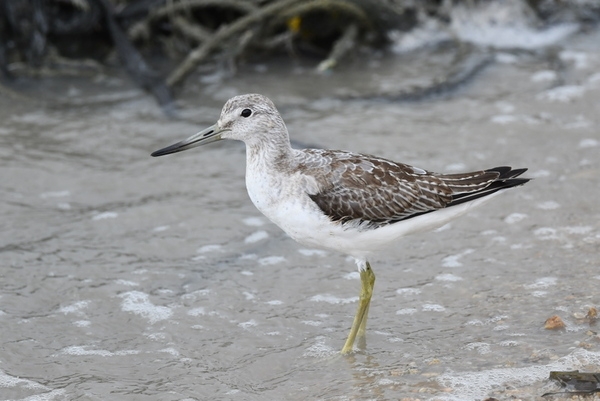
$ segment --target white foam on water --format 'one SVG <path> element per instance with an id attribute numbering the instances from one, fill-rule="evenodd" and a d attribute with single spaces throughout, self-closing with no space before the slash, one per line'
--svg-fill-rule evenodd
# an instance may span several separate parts
<path id="1" fill-rule="evenodd" d="M 121 306 L 122 311 L 126 312 L 130 312 L 140 316 L 148 320 L 151 324 L 168 319 L 173 315 L 172 309 L 164 306 L 158 306 L 151 303 L 148 294 L 138 291 L 131 291 L 118 295 L 123 299 Z"/>
<path id="2" fill-rule="evenodd" d="M 556 285 L 556 284 L 558 280 L 556 277 L 545 277 L 538 279 L 535 283 L 527 285 L 523 285 L 524 288 L 529 289 L 543 289 Z"/>
<path id="3" fill-rule="evenodd" d="M 65 400 L 64 395 L 65 397 L 66 390 L 62 389 L 55 389 L 57 390 L 52 390 L 46 393 L 29 396 L 25 398 L 12 400 L 15 401 L 50 401 L 57 400 L 61 401 Z"/>
<path id="4" fill-rule="evenodd" d="M 498 101 L 493 104 L 503 113 L 510 113 L 514 112 L 516 108 L 515 105 L 509 102 L 505 101 Z"/>
<path id="5" fill-rule="evenodd" d="M 518 0 L 510 0 L 499 2 L 479 2 L 476 7 L 470 2 L 466 7 L 459 3 L 450 9 L 450 30 L 440 22 L 432 18 L 423 19 L 418 27 L 408 32 L 392 31 L 387 34 L 392 43 L 392 50 L 397 53 L 406 53 L 430 45 L 444 41 L 457 39 L 487 47 L 493 47 L 499 49 L 537 49 L 550 46 L 577 32 L 579 25 L 574 23 L 555 24 L 543 29 L 538 29 L 536 21 L 530 17 L 530 10 Z M 574 60 L 577 68 L 577 62 L 582 62 L 585 53 L 564 52 L 563 60 Z M 517 57 L 512 54 L 500 54 L 499 61 L 504 62 L 513 62 Z"/>
<path id="6" fill-rule="evenodd" d="M 473 253 L 475 251 L 472 249 L 467 249 L 462 252 L 458 254 L 452 255 L 445 257 L 442 261 L 442 266 L 447 267 L 458 267 L 463 265 L 461 264 L 463 263 L 459 262 L 459 259 L 466 255 Z"/>
<path id="7" fill-rule="evenodd" d="M 448 230 L 452 227 L 452 223 L 448 223 L 438 228 L 433 230 L 433 232 L 442 232 Z"/>
<path id="8" fill-rule="evenodd" d="M 253 319 L 250 320 L 245 322 L 243 322 L 239 323 L 238 326 L 244 329 L 248 329 L 252 327 L 255 327 L 259 324 Z"/>
<path id="9" fill-rule="evenodd" d="M 195 301 L 199 299 L 200 298 L 205 298 L 212 293 L 210 289 L 202 289 L 200 290 L 196 290 L 190 293 L 183 294 L 181 297 L 182 300 L 189 301 Z"/>
<path id="10" fill-rule="evenodd" d="M 564 231 L 568 234 L 583 235 L 588 233 L 592 231 L 593 229 L 592 227 L 588 226 L 566 226 L 568 227 L 563 227 Z"/>
<path id="11" fill-rule="evenodd" d="M 493 123 L 504 125 L 512 123 L 525 123 L 531 125 L 535 125 L 540 123 L 539 117 L 532 116 L 523 114 L 499 114 L 501 115 L 496 115 L 490 118 L 490 121 Z"/>
<path id="12" fill-rule="evenodd" d="M 56 207 L 60 210 L 69 210 L 71 209 L 71 205 L 67 202 L 60 202 L 56 204 Z"/>
<path id="13" fill-rule="evenodd" d="M 390 379 L 380 379 L 377 381 L 377 385 L 380 386 L 387 386 L 394 385 L 398 384 L 398 382 Z"/>
<path id="14" fill-rule="evenodd" d="M 324 323 L 323 322 L 317 321 L 301 321 L 301 323 L 306 325 L 313 326 L 318 327 L 316 326 L 320 326 Z"/>
<path id="15" fill-rule="evenodd" d="M 5 388 L 10 388 L 14 387 L 21 386 L 28 389 L 43 390 L 48 390 L 48 387 L 38 383 L 30 380 L 24 379 L 6 374 L 4 371 L 0 370 L 0 388 L 4 387 Z"/>
<path id="16" fill-rule="evenodd" d="M 598 72 L 593 74 L 588 77 L 587 82 L 592 86 L 597 83 L 600 82 L 600 72 Z"/>
<path id="17" fill-rule="evenodd" d="M 249 217 L 242 220 L 243 223 L 248 226 L 253 226 L 255 227 L 262 226 L 265 224 L 263 219 L 259 217 Z"/>
<path id="18" fill-rule="evenodd" d="M 118 356 L 133 355 L 141 353 L 137 350 L 123 350 L 114 352 L 106 350 L 88 349 L 88 346 L 68 346 L 70 347 L 63 348 L 60 352 L 63 354 L 77 356 L 96 356 L 109 357 Z"/>
<path id="19" fill-rule="evenodd" d="M 507 64 L 514 64 L 518 62 L 519 58 L 514 54 L 503 52 L 499 52 L 495 53 L 495 59 L 498 63 Z"/>
<path id="20" fill-rule="evenodd" d="M 315 343 L 306 349 L 307 350 L 303 353 L 303 357 L 320 358 L 329 357 L 334 355 L 338 355 L 339 351 L 332 348 L 326 345 L 325 342 L 326 338 L 322 336 L 315 337 Z"/>
<path id="21" fill-rule="evenodd" d="M 272 265 L 284 262 L 286 261 L 285 257 L 281 256 L 270 256 L 259 259 L 258 262 L 261 265 Z"/>
<path id="22" fill-rule="evenodd" d="M 270 305 L 274 305 L 274 306 L 278 305 L 282 305 L 283 303 L 283 301 L 279 300 L 270 300 L 272 301 L 267 301 L 266 304 Z"/>
<path id="23" fill-rule="evenodd" d="M 180 356 L 180 352 L 175 349 L 171 347 L 167 348 L 165 348 L 157 351 L 159 352 L 166 353 L 176 357 Z"/>
<path id="24" fill-rule="evenodd" d="M 421 293 L 422 291 L 421 289 L 413 288 L 403 288 L 395 290 L 397 291 L 395 292 L 400 295 L 417 295 Z"/>
<path id="25" fill-rule="evenodd" d="M 435 280 L 451 282 L 454 282 L 463 280 L 463 278 L 455 275 L 453 274 L 447 273 L 449 274 L 441 274 L 436 276 L 435 279 Z"/>
<path id="26" fill-rule="evenodd" d="M 60 191 L 55 191 L 45 192 L 39 195 L 43 199 L 52 198 L 63 197 L 67 197 L 71 195 L 70 191 L 68 190 L 64 190 Z"/>
<path id="27" fill-rule="evenodd" d="M 496 236 L 492 238 L 492 241 L 495 242 L 499 243 L 503 243 L 507 241 L 507 238 L 502 236 Z"/>
<path id="28" fill-rule="evenodd" d="M 65 314 L 73 313 L 77 312 L 87 307 L 90 303 L 90 301 L 85 300 L 83 301 L 79 301 L 75 303 L 68 306 L 62 307 L 58 311 Z"/>
<path id="29" fill-rule="evenodd" d="M 411 315 L 416 313 L 418 309 L 414 308 L 405 308 L 396 311 L 396 315 Z"/>
<path id="30" fill-rule="evenodd" d="M 309 300 L 316 302 L 325 302 L 331 304 L 345 304 L 352 303 L 358 301 L 358 297 L 342 298 L 337 297 L 330 294 L 319 294 L 314 296 Z"/>
<path id="31" fill-rule="evenodd" d="M 243 254 L 238 258 L 241 260 L 253 260 L 257 259 L 257 255 L 253 253 L 246 253 L 248 254 Z"/>
<path id="32" fill-rule="evenodd" d="M 269 237 L 269 235 L 266 231 L 262 230 L 253 233 L 248 236 L 244 239 L 245 244 L 254 243 L 260 241 Z"/>
<path id="33" fill-rule="evenodd" d="M 575 119 L 569 122 L 565 122 L 561 125 L 566 129 L 582 129 L 590 127 L 591 127 L 595 124 L 593 122 L 580 115 L 579 115 L 575 117 Z"/>
<path id="34" fill-rule="evenodd" d="M 327 252 L 323 250 L 317 249 L 299 249 L 298 252 L 303 255 L 306 256 L 317 256 L 322 257 L 327 255 Z"/>
<path id="35" fill-rule="evenodd" d="M 537 229 L 532 233 L 541 240 L 549 240 L 558 239 L 557 230 L 553 228 L 549 227 L 542 227 Z"/>
<path id="36" fill-rule="evenodd" d="M 193 316 L 201 316 L 206 314 L 205 308 L 203 307 L 198 307 L 196 308 L 190 309 L 187 313 L 188 315 Z"/>
<path id="37" fill-rule="evenodd" d="M 589 57 L 587 53 L 577 51 L 569 50 L 564 50 L 559 53 L 559 58 L 564 61 L 572 62 L 576 69 L 583 69 L 587 67 L 589 61 Z"/>
<path id="38" fill-rule="evenodd" d="M 519 222 L 527 218 L 528 216 L 527 214 L 521 213 L 513 213 L 509 215 L 504 219 L 504 223 L 510 224 L 514 224 Z"/>
<path id="39" fill-rule="evenodd" d="M 490 118 L 490 120 L 492 123 L 505 125 L 506 124 L 512 123 L 518 121 L 519 121 L 519 117 L 515 115 L 507 115 L 503 114 L 501 115 L 495 115 Z"/>
<path id="40" fill-rule="evenodd" d="M 206 253 L 218 251 L 222 251 L 222 245 L 216 244 L 208 244 L 210 245 L 205 245 L 197 249 L 196 252 L 197 253 L 201 254 Z"/>
<path id="41" fill-rule="evenodd" d="M 505 387 L 518 388 L 544 382 L 548 379 L 549 371 L 562 371 L 577 370 L 588 365 L 600 366 L 600 353 L 577 348 L 572 353 L 546 365 L 536 365 L 518 368 L 500 368 L 481 371 L 451 372 L 445 373 L 434 379 L 442 386 L 451 389 L 450 393 L 435 395 L 434 400 L 455 401 L 461 401 L 483 399 L 487 398 L 494 390 Z"/>
<path id="42" fill-rule="evenodd" d="M 104 213 L 99 213 L 93 216 L 92 219 L 92 220 L 96 221 L 101 220 L 110 219 L 118 217 L 118 213 L 114 212 L 102 212 Z"/>
<path id="43" fill-rule="evenodd" d="M 344 275 L 343 278 L 349 280 L 359 280 L 360 278 L 360 273 L 356 271 L 352 272 L 351 272 Z"/>
<path id="44" fill-rule="evenodd" d="M 423 304 L 422 306 L 422 310 L 425 311 L 438 312 L 442 312 L 446 310 L 447 309 L 443 306 L 438 304 Z"/>
<path id="45" fill-rule="evenodd" d="M 534 82 L 541 82 L 552 81 L 556 80 L 558 76 L 556 72 L 552 70 L 542 70 L 533 74 L 530 79 Z"/>
<path id="46" fill-rule="evenodd" d="M 538 208 L 544 210 L 552 210 L 560 208 L 560 204 L 554 201 L 546 201 L 536 204 L 537 209 Z"/>
<path id="47" fill-rule="evenodd" d="M 472 351 L 473 350 L 477 351 L 479 354 L 483 355 L 491 353 L 491 351 L 490 344 L 482 342 L 475 342 L 471 343 L 468 343 L 468 344 L 464 346 L 464 349 Z"/>
<path id="48" fill-rule="evenodd" d="M 154 230 L 151 231 L 156 232 L 160 232 L 168 230 L 170 227 L 169 225 L 166 225 L 162 226 L 158 226 L 152 229 Z"/>
<path id="49" fill-rule="evenodd" d="M 538 178 L 547 177 L 551 175 L 551 172 L 547 170 L 545 170 L 541 169 L 543 170 L 538 170 L 530 172 L 529 171 L 527 175 L 531 178 Z"/>
<path id="50" fill-rule="evenodd" d="M 396 31 L 394 30 L 388 32 L 388 37 L 392 43 L 391 50 L 394 52 L 399 54 L 413 51 L 420 48 L 436 43 L 451 39 L 450 33 L 440 25 L 440 22 L 434 19 L 426 19 L 414 29 L 407 32 Z"/>
<path id="51" fill-rule="evenodd" d="M 596 140 L 598 139 L 587 138 L 580 141 L 579 142 L 579 147 L 583 149 L 590 148 L 595 148 L 595 147 L 600 145 L 600 141 Z"/>
<path id="52" fill-rule="evenodd" d="M 552 102 L 570 102 L 583 96 L 585 92 L 585 87 L 578 85 L 565 85 L 546 90 L 535 97 L 540 100 L 544 100 Z"/>
<path id="53" fill-rule="evenodd" d="M 121 285 L 128 286 L 130 287 L 139 286 L 139 283 L 133 281 L 121 279 L 119 279 L 115 281 L 116 284 Z"/>
<path id="54" fill-rule="evenodd" d="M 480 45 L 512 49 L 518 48 L 523 49 L 537 49 L 552 45 L 576 32 L 580 26 L 576 24 L 556 24 L 544 29 L 537 29 L 529 17 L 527 8 L 518 0 L 510 0 L 499 2 L 480 2 L 478 7 L 457 5 L 451 9 L 451 27 L 457 37 L 463 40 Z"/>
<path id="55" fill-rule="evenodd" d="M 448 165 L 447 165 L 444 170 L 450 172 L 462 172 L 467 169 L 467 168 L 466 164 L 462 163 L 453 163 Z"/>

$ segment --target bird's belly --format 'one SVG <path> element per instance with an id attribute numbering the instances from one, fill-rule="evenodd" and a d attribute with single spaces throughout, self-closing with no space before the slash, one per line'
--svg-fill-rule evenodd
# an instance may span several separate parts
<path id="1" fill-rule="evenodd" d="M 340 225 L 329 220 L 303 190 L 290 190 L 296 186 L 284 186 L 277 183 L 254 180 L 246 186 L 249 196 L 255 206 L 259 211 L 296 241 L 304 245 L 334 250 L 341 231 Z M 343 252 L 343 249 L 337 249 Z"/>
<path id="2" fill-rule="evenodd" d="M 312 205 L 308 202 L 312 202 L 307 195 L 295 197 L 277 197 L 254 193 L 249 189 L 248 193 L 254 205 L 259 211 L 296 241 L 308 245 L 312 243 L 316 232 L 327 232 L 328 221 L 316 205 Z"/>
<path id="3" fill-rule="evenodd" d="M 385 241 L 380 243 L 373 243 L 372 233 L 364 232 L 364 233 L 345 227 L 340 223 L 331 221 L 307 195 L 287 199 L 275 203 L 254 194 L 248 194 L 259 211 L 296 241 L 305 246 L 331 250 L 362 258 L 366 257 L 373 250 L 385 245 Z"/>

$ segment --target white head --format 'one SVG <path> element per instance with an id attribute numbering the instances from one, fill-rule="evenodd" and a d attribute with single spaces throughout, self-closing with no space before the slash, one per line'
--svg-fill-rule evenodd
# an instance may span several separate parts
<path id="1" fill-rule="evenodd" d="M 223 108 L 219 119 L 217 123 L 180 142 L 154 152 L 151 156 L 160 156 L 178 152 L 224 139 L 242 140 L 250 148 L 265 146 L 281 146 L 289 147 L 289 136 L 284 122 L 271 100 L 261 94 L 247 94 L 234 97 L 228 100 Z"/>

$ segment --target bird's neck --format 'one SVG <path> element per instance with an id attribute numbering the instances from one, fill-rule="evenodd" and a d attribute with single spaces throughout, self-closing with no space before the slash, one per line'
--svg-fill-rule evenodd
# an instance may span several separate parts
<path id="1" fill-rule="evenodd" d="M 272 136 L 269 141 L 254 141 L 246 143 L 247 149 L 246 153 L 247 157 L 247 168 L 260 168 L 266 175 L 271 171 L 281 171 L 289 166 L 293 151 L 290 145 L 289 139 L 287 135 L 284 136 Z"/>

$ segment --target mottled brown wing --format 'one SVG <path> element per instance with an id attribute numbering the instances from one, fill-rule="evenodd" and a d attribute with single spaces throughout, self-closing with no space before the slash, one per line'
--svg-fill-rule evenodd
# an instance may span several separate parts
<path id="1" fill-rule="evenodd" d="M 457 174 L 439 174 L 430 172 L 404 164 L 372 156 L 349 153 L 348 151 L 314 150 L 304 150 L 303 161 L 299 167 L 317 180 L 319 191 L 308 195 L 332 221 L 367 223 L 367 227 L 374 228 L 393 223 L 446 207 L 455 205 L 489 195 L 500 190 L 523 184 L 529 180 L 515 177 L 523 173 L 526 169 L 513 170 L 509 167 L 497 167 L 483 171 Z"/>
<path id="2" fill-rule="evenodd" d="M 322 211 L 334 221 L 345 223 L 351 221 L 369 222 L 375 225 L 380 225 L 404 219 L 414 215 L 442 208 L 452 200 L 452 191 L 439 179 L 422 170 L 410 166 L 371 156 L 359 155 L 343 152 L 319 151 L 319 159 L 305 165 L 309 173 L 317 178 L 320 191 L 309 195 Z M 322 164 L 323 158 L 327 159 L 327 163 Z"/>
<path id="3" fill-rule="evenodd" d="M 305 160 L 301 168 L 316 178 L 320 191 L 308 195 L 331 220 L 343 223 L 354 221 L 361 223 L 367 222 L 369 227 L 376 227 L 396 222 L 476 198 L 479 192 L 483 196 L 489 194 L 485 191 L 504 171 L 504 167 L 482 171 L 460 174 L 436 174 L 404 164 L 371 156 L 338 151 L 307 150 Z"/>

